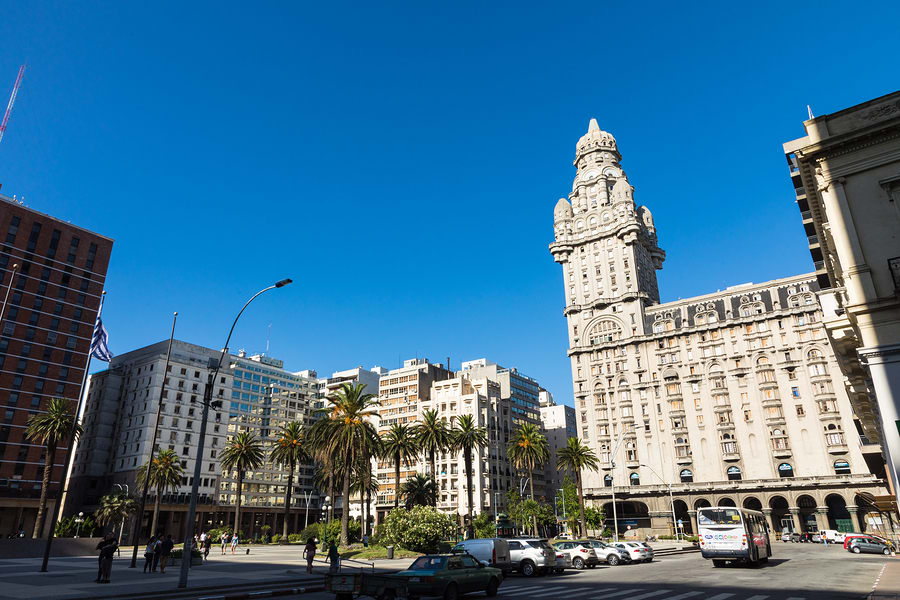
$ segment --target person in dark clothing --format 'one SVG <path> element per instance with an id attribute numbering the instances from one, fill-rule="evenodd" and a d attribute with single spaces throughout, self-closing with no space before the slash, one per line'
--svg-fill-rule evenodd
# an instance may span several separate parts
<path id="1" fill-rule="evenodd" d="M 118 547 L 118 543 L 112 534 L 107 534 L 101 542 L 96 546 L 99 551 L 99 556 L 98 560 L 99 564 L 97 583 L 110 583 L 110 577 L 113 558 Z"/>
<path id="2" fill-rule="evenodd" d="M 162 553 L 162 545 L 164 540 L 164 536 L 160 535 L 156 544 L 154 548 L 153 556 L 152 571 L 156 572 L 159 565 Z"/>
<path id="3" fill-rule="evenodd" d="M 155 547 L 158 542 L 156 536 L 152 536 L 148 542 L 144 554 L 145 560 L 145 564 L 143 570 L 145 574 L 148 570 L 152 571 L 152 567 L 154 551 Z"/>
<path id="4" fill-rule="evenodd" d="M 204 560 L 208 559 L 209 554 L 211 549 L 212 540 L 211 536 L 207 535 L 203 542 L 203 546 Z"/>
<path id="5" fill-rule="evenodd" d="M 160 573 L 165 573 L 165 569 L 169 559 L 170 554 L 174 546 L 174 542 L 170 533 L 161 543 L 160 551 L 161 555 L 160 560 Z"/>

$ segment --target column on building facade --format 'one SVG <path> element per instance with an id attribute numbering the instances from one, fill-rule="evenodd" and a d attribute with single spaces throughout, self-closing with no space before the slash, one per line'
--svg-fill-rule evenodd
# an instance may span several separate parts
<path id="1" fill-rule="evenodd" d="M 792 517 L 794 529 L 794 531 L 799 533 L 805 531 L 801 524 L 800 517 L 800 507 L 790 507 L 789 511 Z"/>
<path id="2" fill-rule="evenodd" d="M 900 503 L 900 430 L 900 397 L 894 390 L 900 390 L 900 344 L 889 345 L 860 348 L 857 351 L 863 363 L 867 365 L 871 376 L 873 389 L 878 400 L 878 406 L 882 421 L 883 437 L 883 447 L 887 456 L 888 474 L 894 484 L 895 495 Z"/>
<path id="3" fill-rule="evenodd" d="M 846 507 L 850 515 L 852 524 L 853 532 L 862 532 L 858 512 L 859 508 L 855 505 L 849 505 Z"/>
<path id="4" fill-rule="evenodd" d="M 692 529 L 692 535 L 699 535 L 699 529 L 697 519 L 697 510 L 689 510 L 688 513 L 690 518 Z"/>
<path id="5" fill-rule="evenodd" d="M 827 513 L 828 513 L 828 507 L 817 507 L 815 511 L 815 515 L 817 527 L 819 531 L 829 529 L 829 525 Z"/>
<path id="6" fill-rule="evenodd" d="M 771 532 L 774 533 L 779 532 L 781 528 L 780 523 L 776 523 L 774 519 L 773 512 L 772 508 L 763 508 L 762 511 L 768 522 L 771 528 Z"/>
<path id="7" fill-rule="evenodd" d="M 650 511 L 649 513 L 651 520 L 651 529 L 654 531 L 667 531 L 671 534 L 673 534 L 671 522 L 671 512 L 659 511 Z"/>

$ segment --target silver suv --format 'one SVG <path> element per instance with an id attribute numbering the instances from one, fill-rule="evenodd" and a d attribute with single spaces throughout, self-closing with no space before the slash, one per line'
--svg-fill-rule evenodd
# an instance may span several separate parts
<path id="1" fill-rule="evenodd" d="M 592 568 L 596 567 L 599 562 L 598 556 L 594 549 L 589 545 L 578 541 L 563 541 L 555 543 L 554 548 L 569 555 L 573 567 L 578 570 L 584 569 L 585 567 Z"/>
<path id="2" fill-rule="evenodd" d="M 546 539 L 528 538 L 507 539 L 509 548 L 510 560 L 513 567 L 527 577 L 533 576 L 539 573 L 543 574 L 551 571 L 557 567 L 556 551 L 551 547 Z"/>
<path id="3" fill-rule="evenodd" d="M 581 540 L 574 542 L 593 548 L 599 560 L 604 561 L 612 567 L 624 562 L 630 562 L 630 557 L 628 553 L 613 546 L 608 545 L 601 541 L 597 540 Z"/>

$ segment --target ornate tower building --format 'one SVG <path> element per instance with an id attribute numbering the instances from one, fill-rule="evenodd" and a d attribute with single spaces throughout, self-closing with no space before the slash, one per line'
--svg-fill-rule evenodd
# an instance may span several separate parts
<path id="1" fill-rule="evenodd" d="M 757 284 L 743 284 L 712 294 L 660 304 L 656 273 L 665 259 L 649 209 L 635 204 L 633 190 L 620 164 L 621 158 L 615 139 L 593 120 L 576 146 L 576 175 L 570 196 L 557 202 L 554 212 L 555 241 L 549 247 L 555 261 L 562 264 L 578 435 L 601 460 L 600 472 L 584 474 L 585 496 L 611 516 L 611 488 L 615 487 L 620 531 L 628 524 L 636 534 L 671 532 L 679 520 L 685 532 L 696 531 L 696 508 L 711 505 L 745 506 L 766 512 L 774 530 L 862 529 L 879 526 L 873 496 L 883 493 L 883 468 L 878 447 L 860 436 L 843 382 L 830 377 L 839 370 L 822 326 L 815 275 L 808 274 Z M 668 496 L 667 485 L 671 483 L 675 501 Z"/>

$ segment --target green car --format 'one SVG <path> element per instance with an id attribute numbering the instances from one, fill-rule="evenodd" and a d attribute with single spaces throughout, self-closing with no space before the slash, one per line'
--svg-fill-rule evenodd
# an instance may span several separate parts
<path id="1" fill-rule="evenodd" d="M 407 570 L 396 573 L 394 577 L 404 577 L 408 583 L 409 600 L 415 600 L 421 597 L 439 597 L 445 600 L 456 600 L 466 593 L 485 592 L 487 596 L 495 596 L 503 579 L 502 570 L 483 565 L 469 554 L 454 554 L 452 555 L 428 555 L 417 558 Z"/>

